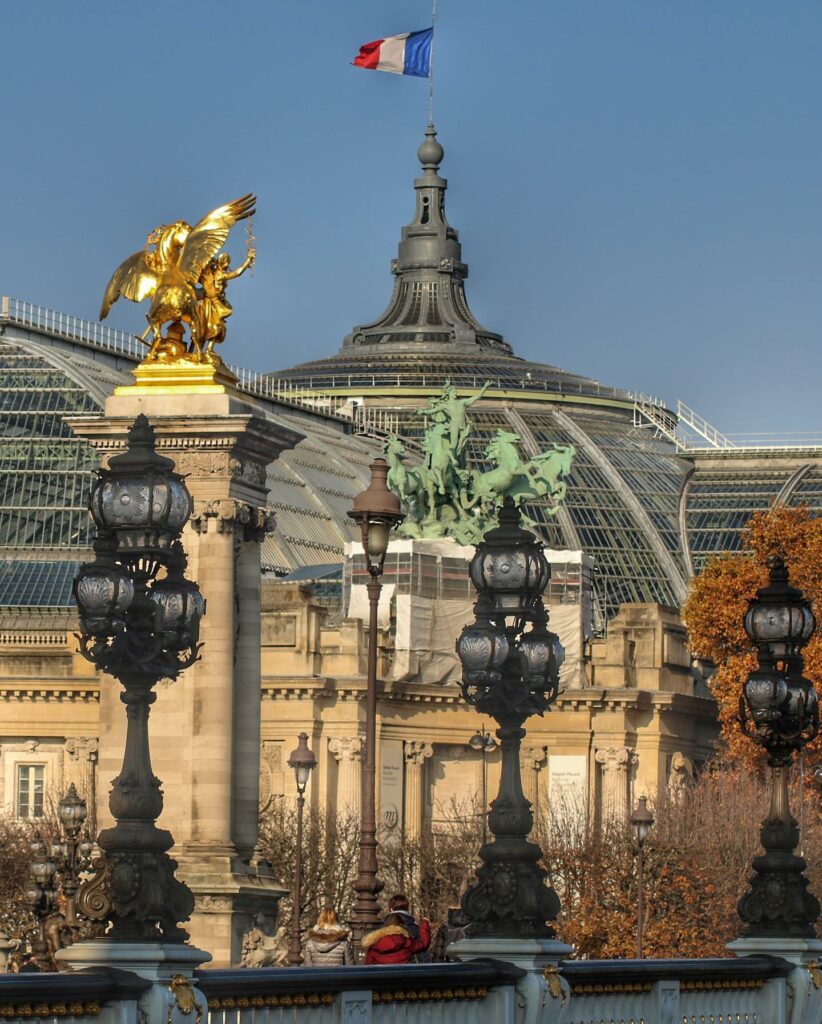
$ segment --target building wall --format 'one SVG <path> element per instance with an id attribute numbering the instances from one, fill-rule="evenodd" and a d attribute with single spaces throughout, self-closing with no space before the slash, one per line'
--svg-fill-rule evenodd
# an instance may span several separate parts
<path id="1" fill-rule="evenodd" d="M 528 721 L 522 757 L 524 787 L 539 814 L 550 803 L 594 809 L 597 815 L 625 815 L 638 794 L 654 795 L 709 757 L 716 732 L 714 709 L 701 676 L 693 672 L 684 629 L 675 611 L 656 605 L 625 605 L 612 622 L 607 639 L 586 644 L 579 685 L 566 686 L 550 714 Z M 360 766 L 364 741 L 364 704 L 367 633 L 360 619 L 343 619 L 339 625 L 326 627 L 327 609 L 313 598 L 310 585 L 264 583 L 262 605 L 262 739 L 260 757 L 261 805 L 295 797 L 293 775 L 285 762 L 303 730 L 318 758 L 309 797 L 332 813 L 359 808 Z M 18 764 L 43 764 L 49 798 L 57 800 L 71 780 L 92 804 L 95 788 L 100 789 L 98 805 L 104 818 L 108 783 L 120 765 L 106 764 L 97 780 L 96 750 L 100 727 L 121 730 L 122 709 L 112 681 L 95 678 L 80 655 L 65 612 L 28 617 L 6 615 L 0 624 L 0 668 L 3 711 L 0 733 L 0 782 L 4 806 L 13 813 Z M 382 825 L 413 832 L 433 828 L 456 809 L 480 808 L 483 774 L 482 757 L 467 744 L 478 728 L 494 729 L 463 701 L 456 683 L 436 684 L 404 679 L 386 682 L 378 710 L 378 785 Z M 174 699 L 173 686 L 159 701 L 151 718 L 152 744 L 157 764 L 171 764 L 182 740 L 163 726 L 162 703 Z M 391 618 L 379 635 L 380 675 L 387 679 L 396 650 Z M 175 829 L 173 791 L 184 784 L 184 771 L 163 778 L 168 796 L 165 826 Z M 499 751 L 486 756 L 485 774 L 488 799 L 493 798 L 499 779 Z M 101 718 L 100 689 L 105 685 L 107 713 Z"/>

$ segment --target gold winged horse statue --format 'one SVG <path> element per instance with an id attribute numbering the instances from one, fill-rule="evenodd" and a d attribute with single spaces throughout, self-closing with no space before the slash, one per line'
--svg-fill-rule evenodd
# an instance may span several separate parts
<path id="1" fill-rule="evenodd" d="M 235 271 L 229 272 L 230 259 L 226 253 L 218 254 L 234 224 L 255 214 L 256 196 L 249 194 L 211 211 L 193 227 L 184 221 L 159 226 L 148 235 L 146 246 L 126 259 L 115 271 L 106 289 L 99 318 L 104 320 L 120 295 L 136 303 L 152 297 L 147 317 L 148 326 L 142 338 L 152 331 L 153 337 L 146 359 L 174 361 L 185 358 L 198 362 L 221 363 L 212 346 L 225 337 L 225 321 L 232 311 L 225 297 L 225 282 L 239 276 L 254 263 L 255 251 L 249 244 L 246 261 Z M 182 323 L 188 324 L 191 344 L 188 352 L 182 338 Z M 176 325 L 165 339 L 162 335 L 162 326 L 168 323 Z"/>

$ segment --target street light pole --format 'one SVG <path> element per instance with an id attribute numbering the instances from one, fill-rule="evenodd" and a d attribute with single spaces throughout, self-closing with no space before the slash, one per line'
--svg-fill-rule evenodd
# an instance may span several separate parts
<path id="1" fill-rule="evenodd" d="M 383 886 L 378 879 L 376 824 L 376 724 L 377 702 L 377 644 L 378 610 L 382 574 L 391 530 L 404 520 L 399 498 L 387 488 L 388 465 L 384 459 L 378 458 L 370 465 L 371 477 L 369 487 L 354 498 L 353 508 L 347 513 L 359 526 L 369 577 L 367 588 L 369 603 L 369 627 L 365 716 L 365 747 L 361 776 L 361 814 L 358 871 L 354 886 L 356 897 L 351 925 L 357 947 L 363 935 L 379 923 L 380 917 L 377 896 Z"/>
<path id="2" fill-rule="evenodd" d="M 539 540 L 521 527 L 521 513 L 509 496 L 498 513 L 499 525 L 486 533 L 470 563 L 469 574 L 478 592 L 474 622 L 464 628 L 455 646 L 463 669 L 461 688 L 464 698 L 482 714 L 488 714 L 499 723 L 502 759 L 499 793 L 487 818 L 494 838 L 481 849 L 476 883 L 467 890 L 462 899 L 470 937 L 552 938 L 555 932 L 548 922 L 556 917 L 561 906 L 556 892 L 544 882 L 548 872 L 540 866 L 542 850 L 527 839 L 533 828 L 533 813 L 521 786 L 520 747 L 525 731 L 523 724 L 532 714 L 543 714 L 558 695 L 560 665 L 564 656 L 558 637 L 547 629 L 548 616 L 541 598 L 550 578 L 550 568 Z"/>
<path id="3" fill-rule="evenodd" d="M 145 415 L 139 415 L 129 431 L 126 451 L 110 459 L 108 468 L 100 470 L 88 503 L 97 528 L 93 546 L 96 560 L 81 566 L 73 584 L 79 613 L 81 653 L 100 670 L 116 677 L 125 689 L 121 696 L 127 712 L 127 732 L 121 772 L 113 781 L 108 805 L 116 824 L 98 835 L 102 856 L 94 861 L 95 875 L 80 887 L 77 903 L 81 913 L 95 921 L 111 920 L 108 940 L 185 942 L 189 936 L 179 925 L 194 912 L 194 894 L 173 874 L 177 863 L 167 855 L 174 842 L 171 833 L 155 826 L 163 807 L 161 784 L 151 771 L 148 724 L 150 707 L 156 699 L 154 689 L 161 679 L 173 680 L 199 658 L 198 627 L 206 605 L 196 585 L 185 578 L 186 557 L 179 537 L 194 505 L 182 476 L 174 471 L 174 463 L 156 452 L 154 431 Z"/>
<path id="4" fill-rule="evenodd" d="M 34 832 L 30 845 L 32 857 L 30 868 L 31 882 L 27 897 L 38 923 L 37 955 L 47 956 L 51 953 L 46 942 L 45 921 L 51 916 L 61 918 L 72 933 L 71 942 L 78 924 L 75 899 L 80 883 L 80 873 L 88 868 L 93 845 L 87 832 L 82 830 L 87 817 L 87 805 L 72 783 L 56 808 L 62 833 L 53 840 L 49 851 L 38 830 Z M 58 896 L 61 891 L 65 899 L 65 914 L 57 914 Z"/>
<path id="5" fill-rule="evenodd" d="M 771 804 L 760 833 L 765 853 L 753 859 L 754 872 L 749 889 L 739 901 L 738 912 L 745 925 L 745 937 L 813 938 L 821 904 L 808 890 L 808 881 L 804 874 L 807 862 L 795 852 L 800 838 L 799 829 L 790 809 L 788 778 L 795 753 L 811 743 L 819 733 L 818 697 L 811 682 L 803 676 L 804 660 L 801 652 L 812 636 L 816 625 L 811 608 L 801 591 L 790 585 L 787 569 L 781 557 L 769 560 L 770 580 L 749 603 L 743 628 L 757 649 L 759 664 L 745 682 L 739 705 L 741 728 L 767 751 L 771 780 Z"/>
<path id="6" fill-rule="evenodd" d="M 644 850 L 645 842 L 654 824 L 654 817 L 647 805 L 647 798 L 643 796 L 638 799 L 637 805 L 630 817 L 630 822 L 634 830 L 637 853 L 638 871 L 636 958 L 643 959 L 644 898 Z"/>
<path id="7" fill-rule="evenodd" d="M 289 757 L 288 764 L 295 772 L 297 791 L 297 826 L 294 891 L 292 913 L 292 927 L 288 959 L 289 965 L 298 966 L 302 963 L 301 940 L 302 863 L 304 795 L 311 771 L 316 765 L 316 758 L 307 745 L 308 735 L 303 732 L 298 737 L 299 741 L 298 745 Z"/>

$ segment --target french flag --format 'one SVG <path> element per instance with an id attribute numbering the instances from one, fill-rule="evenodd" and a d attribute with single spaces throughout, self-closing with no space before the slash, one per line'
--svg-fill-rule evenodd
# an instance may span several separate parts
<path id="1" fill-rule="evenodd" d="M 433 28 L 403 34 L 373 41 L 362 45 L 352 64 L 359 67 L 418 77 L 429 77 Z"/>

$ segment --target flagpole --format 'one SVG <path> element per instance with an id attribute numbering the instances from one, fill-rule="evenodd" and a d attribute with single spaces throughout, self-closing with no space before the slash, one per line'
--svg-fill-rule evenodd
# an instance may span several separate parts
<path id="1" fill-rule="evenodd" d="M 436 34 L 437 10 L 437 0 L 432 0 L 432 34 L 431 47 L 429 61 L 429 91 L 428 114 L 428 123 L 433 125 L 434 80 L 434 49 Z"/>

